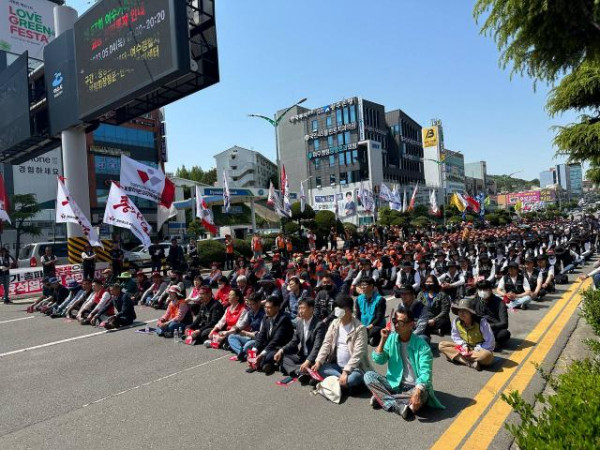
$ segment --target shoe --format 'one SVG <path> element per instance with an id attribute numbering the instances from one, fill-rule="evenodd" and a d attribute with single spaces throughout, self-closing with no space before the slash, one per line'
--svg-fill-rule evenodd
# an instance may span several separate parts
<path id="1" fill-rule="evenodd" d="M 298 380 L 302 386 L 306 386 L 310 382 L 311 378 L 309 375 L 305 374 L 302 374 L 298 376 Z"/>
<path id="2" fill-rule="evenodd" d="M 267 363 L 263 365 L 262 371 L 268 376 L 272 375 L 275 371 L 275 369 L 273 365 L 269 363 Z"/>
<path id="3" fill-rule="evenodd" d="M 370 404 L 373 409 L 376 410 L 382 409 L 382 406 L 376 398 L 377 397 L 373 396 L 370 399 Z"/>
<path id="4" fill-rule="evenodd" d="M 482 367 L 478 361 L 474 361 L 476 362 L 471 363 L 470 367 L 476 370 L 477 371 L 482 371 Z"/>
<path id="5" fill-rule="evenodd" d="M 237 356 L 237 360 L 242 363 L 247 361 L 247 357 L 244 355 L 240 354 Z"/>
<path id="6" fill-rule="evenodd" d="M 207 348 L 211 348 L 211 341 L 209 340 L 205 340 L 207 341 L 204 341 L 203 345 Z"/>
<path id="7" fill-rule="evenodd" d="M 401 417 L 405 420 L 409 420 L 413 415 L 413 412 L 410 408 L 408 404 L 403 404 L 400 408 L 396 410 Z"/>
<path id="8" fill-rule="evenodd" d="M 443 337 L 445 334 L 441 328 L 440 328 L 436 330 L 436 334 L 441 337 Z"/>
<path id="9" fill-rule="evenodd" d="M 13 302 L 9 300 L 5 300 L 4 303 L 5 304 L 12 304 Z"/>
<path id="10" fill-rule="evenodd" d="M 522 304 L 521 307 L 522 310 L 526 310 L 528 309 L 528 305 L 526 304 Z"/>
<path id="11" fill-rule="evenodd" d="M 257 370 L 256 368 L 250 367 L 246 369 L 245 372 L 250 374 L 256 372 Z"/>

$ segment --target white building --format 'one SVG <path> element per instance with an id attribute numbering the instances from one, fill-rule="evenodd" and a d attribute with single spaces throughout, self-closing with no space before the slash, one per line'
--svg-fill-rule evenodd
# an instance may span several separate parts
<path id="1" fill-rule="evenodd" d="M 229 149 L 215 155 L 218 182 L 218 186 L 222 188 L 222 175 L 225 170 L 230 188 L 268 188 L 271 177 L 277 177 L 277 166 L 259 152 L 251 150 L 238 146 L 235 146 Z"/>

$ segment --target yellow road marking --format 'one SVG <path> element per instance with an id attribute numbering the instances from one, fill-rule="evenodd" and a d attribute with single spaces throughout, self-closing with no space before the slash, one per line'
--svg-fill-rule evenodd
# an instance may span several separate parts
<path id="1" fill-rule="evenodd" d="M 579 304 L 581 299 L 581 295 L 576 295 L 575 300 L 571 300 L 552 326 L 552 332 L 547 333 L 533 351 L 527 362 L 519 368 L 518 372 L 508 385 L 503 391 L 504 395 L 514 391 L 522 393 L 529 384 L 537 372 L 536 365 L 542 364 L 547 355 L 550 351 L 564 328 L 572 316 Z M 500 430 L 511 411 L 511 407 L 499 397 L 498 397 L 493 405 L 466 442 L 463 449 L 483 449 L 488 447 Z"/>
<path id="2" fill-rule="evenodd" d="M 563 295 L 530 333 L 520 347 L 512 353 L 504 365 L 501 371 L 494 374 L 474 398 L 474 404 L 461 412 L 454 421 L 431 448 L 437 450 L 457 448 L 461 442 L 468 434 L 495 398 L 497 394 L 519 368 L 521 364 L 532 352 L 541 337 L 569 302 L 577 290 L 582 287 L 582 283 L 574 282 Z M 523 348 L 523 344 L 529 347 Z"/>

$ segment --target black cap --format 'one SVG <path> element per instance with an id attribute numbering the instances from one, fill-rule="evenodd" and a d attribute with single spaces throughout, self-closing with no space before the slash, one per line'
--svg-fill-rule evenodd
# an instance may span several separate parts
<path id="1" fill-rule="evenodd" d="M 513 261 L 509 263 L 507 267 L 510 268 L 514 268 L 518 269 L 519 268 L 519 264 L 517 262 Z"/>

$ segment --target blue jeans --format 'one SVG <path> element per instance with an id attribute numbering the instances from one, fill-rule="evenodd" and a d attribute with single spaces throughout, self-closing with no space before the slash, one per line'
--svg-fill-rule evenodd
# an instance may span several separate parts
<path id="1" fill-rule="evenodd" d="M 516 298 L 515 300 L 510 302 L 507 306 L 509 308 L 520 308 L 525 309 L 527 306 L 532 300 L 530 296 L 525 296 L 520 298 Z"/>
<path id="2" fill-rule="evenodd" d="M 593 280 L 595 288 L 598 289 L 600 288 L 600 273 L 593 275 Z"/>
<path id="3" fill-rule="evenodd" d="M 10 275 L 11 274 L 3 274 L 5 275 L 0 275 L 4 291 L 4 300 L 6 303 L 9 299 L 10 276 Z"/>
<path id="4" fill-rule="evenodd" d="M 228 341 L 229 345 L 234 353 L 235 353 L 239 356 L 247 356 L 247 351 L 253 347 L 255 343 L 255 341 L 248 337 L 243 336 L 235 334 L 228 335 Z"/>
<path id="5" fill-rule="evenodd" d="M 173 333 L 175 329 L 179 328 L 179 331 L 181 335 L 186 326 L 185 324 L 178 322 L 170 322 L 164 329 L 158 328 L 156 330 L 156 334 L 160 336 L 161 336 L 165 333 Z"/>
<path id="6" fill-rule="evenodd" d="M 354 392 L 360 388 L 364 386 L 364 379 L 363 372 L 359 369 L 354 369 L 349 375 L 347 381 L 347 386 L 350 392 Z M 319 370 L 319 374 L 325 378 L 329 376 L 333 376 L 340 377 L 342 373 L 343 369 L 336 363 L 325 363 Z"/>

